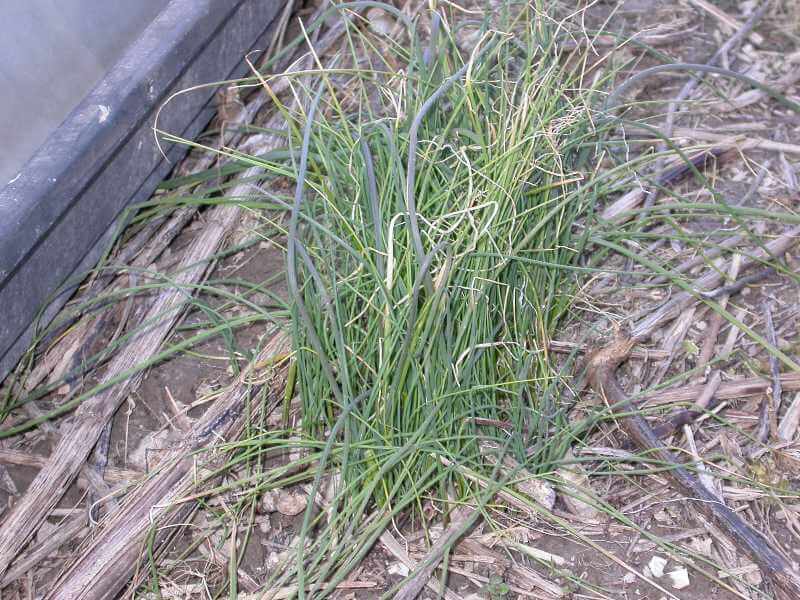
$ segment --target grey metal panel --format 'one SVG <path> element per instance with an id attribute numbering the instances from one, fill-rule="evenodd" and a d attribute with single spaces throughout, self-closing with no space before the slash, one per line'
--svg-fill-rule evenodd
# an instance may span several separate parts
<path id="1" fill-rule="evenodd" d="M 202 83 L 234 77 L 246 72 L 241 59 L 249 50 L 265 47 L 270 25 L 283 3 L 277 0 L 172 0 L 96 87 L 54 133 L 27 164 L 17 178 L 0 191 L 0 380 L 13 367 L 31 336 L 29 324 L 62 283 L 68 279 L 93 250 L 97 254 L 99 241 L 127 204 L 146 199 L 186 149 L 178 145 L 161 145 L 171 162 L 164 161 L 154 141 L 152 128 L 157 108 L 173 93 Z M 159 114 L 159 127 L 188 138 L 196 137 L 213 115 L 211 87 L 174 97 Z"/>
<path id="2" fill-rule="evenodd" d="M 0 120 L 0 133 L 7 151 L 0 154 L 0 182 L 4 183 L 13 177 L 54 130 L 118 60 L 129 45 L 167 4 L 168 0 L 109 1 L 105 0 L 3 0 L 0 27 Z"/>

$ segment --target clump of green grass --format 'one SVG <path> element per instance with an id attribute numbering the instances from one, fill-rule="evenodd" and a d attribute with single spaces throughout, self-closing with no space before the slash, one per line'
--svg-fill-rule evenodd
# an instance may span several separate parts
<path id="1" fill-rule="evenodd" d="M 298 182 L 288 230 L 288 279 L 292 302 L 292 322 L 305 433 L 319 440 L 331 436 L 342 442 L 340 470 L 343 484 L 374 479 L 372 498 L 379 506 L 392 506 L 398 498 L 458 495 L 468 486 L 455 470 L 443 476 L 442 457 L 478 467 L 483 464 L 479 441 L 497 432 L 479 425 L 480 419 L 510 421 L 516 433 L 512 445 L 519 455 L 551 432 L 563 415 L 554 401 L 553 384 L 558 378 L 547 353 L 547 341 L 570 304 L 573 273 L 584 239 L 574 223 L 590 209 L 590 196 L 573 193 L 593 148 L 585 143 L 595 135 L 589 105 L 595 89 L 586 86 L 580 69 L 566 65 L 555 49 L 553 28 L 531 10 L 512 11 L 507 4 L 497 32 L 486 19 L 476 30 L 471 54 L 460 52 L 452 30 L 445 28 L 424 48 L 417 41 L 413 26 L 409 26 L 410 49 L 401 72 L 355 69 L 344 74 L 323 70 L 297 91 L 308 97 L 306 114 L 288 115 L 298 123 L 292 142 L 299 157 L 289 174 Z M 541 444 L 536 460 L 543 470 L 566 448 L 563 444 Z M 414 446 L 387 470 L 386 463 L 412 441 Z"/>

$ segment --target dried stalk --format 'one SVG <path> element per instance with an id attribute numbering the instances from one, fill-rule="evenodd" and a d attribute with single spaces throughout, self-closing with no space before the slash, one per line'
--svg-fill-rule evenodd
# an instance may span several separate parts
<path id="1" fill-rule="evenodd" d="M 793 600 L 800 597 L 800 576 L 783 556 L 773 549 L 762 535 L 742 520 L 738 514 L 726 506 L 678 461 L 655 434 L 647 422 L 637 411 L 616 379 L 616 369 L 625 360 L 636 341 L 628 338 L 618 340 L 594 354 L 589 362 L 588 371 L 592 387 L 614 411 L 622 428 L 631 439 L 654 460 L 674 467 L 666 472 L 674 487 L 701 513 L 718 526 L 735 545 L 761 568 L 763 573 L 773 584 L 780 600 Z"/>
<path id="2" fill-rule="evenodd" d="M 780 369 L 778 361 L 774 355 L 770 354 L 769 359 L 770 370 L 772 379 L 771 394 L 771 402 L 768 394 L 765 394 L 761 402 L 759 410 L 759 423 L 756 438 L 760 444 L 764 444 L 768 440 L 770 432 L 770 406 L 775 415 L 779 411 L 782 391 L 780 379 Z M 773 323 L 772 315 L 772 311 L 769 303 L 765 302 L 764 305 L 765 323 L 767 331 L 767 339 L 772 346 L 777 346 L 776 334 Z"/>
<path id="3" fill-rule="evenodd" d="M 741 134 L 719 133 L 700 129 L 676 128 L 674 137 L 690 139 L 710 143 L 724 145 L 733 150 L 740 151 L 755 149 L 767 150 L 800 156 L 800 145 L 784 142 L 780 142 L 758 137 L 752 137 Z"/>
<path id="4" fill-rule="evenodd" d="M 394 600 L 413 600 L 417 598 L 430 579 L 437 566 L 442 559 L 444 554 L 466 531 L 482 514 L 474 507 L 462 507 L 455 510 L 451 517 L 451 523 L 443 532 L 441 536 L 434 544 L 420 563 L 422 567 L 407 581 L 394 597 Z"/>
<path id="5" fill-rule="evenodd" d="M 767 389 L 773 385 L 771 379 L 758 378 L 749 378 L 721 384 L 715 393 L 713 397 L 720 401 L 741 399 L 766 393 Z M 652 406 L 690 402 L 699 397 L 703 390 L 704 384 L 699 385 L 690 385 L 675 389 L 662 391 L 644 398 L 637 403 L 641 405 L 645 404 Z M 800 391 L 800 373 L 789 373 L 780 376 L 781 387 L 785 391 Z"/>
<path id="6" fill-rule="evenodd" d="M 758 89 L 743 92 L 735 98 L 721 102 L 713 109 L 725 113 L 740 110 L 746 107 L 766 99 L 768 97 L 766 93 Z M 790 71 L 775 81 L 767 84 L 778 92 L 784 93 L 786 90 L 800 81 L 800 69 L 792 68 Z"/>
<path id="7" fill-rule="evenodd" d="M 719 21 L 726 27 L 736 30 L 745 27 L 739 21 L 706 0 L 688 0 L 690 4 L 706 12 Z M 752 43 L 758 46 L 763 45 L 765 40 L 761 35 L 756 32 L 750 32 L 748 36 Z"/>
<path id="8" fill-rule="evenodd" d="M 239 435 L 247 417 L 245 409 L 249 400 L 261 386 L 269 385 L 272 401 L 282 397 L 286 373 L 285 366 L 278 366 L 267 385 L 261 376 L 257 385 L 250 384 L 257 374 L 255 366 L 286 353 L 291 346 L 284 333 L 278 333 L 267 345 L 226 394 L 218 399 L 195 425 L 182 444 L 162 459 L 156 474 L 130 495 L 122 509 L 104 523 L 89 545 L 67 569 L 46 596 L 46 600 L 94 600 L 115 598 L 131 579 L 142 556 L 142 546 L 154 524 L 158 527 L 153 547 L 162 548 L 180 528 L 170 526 L 178 523 L 197 507 L 197 458 L 200 451 L 210 454 L 214 449 Z M 175 500 L 185 500 L 176 505 Z M 188 496 L 196 499 L 187 501 Z"/>
<path id="9" fill-rule="evenodd" d="M 388 529 L 381 534 L 380 539 L 381 543 L 386 550 L 402 563 L 410 570 L 417 568 L 417 562 L 410 558 L 406 550 L 397 540 Z M 432 591 L 437 595 L 441 595 L 447 600 L 457 600 L 461 597 L 446 587 L 442 589 L 438 581 L 429 577 L 425 584 Z"/>
<path id="10" fill-rule="evenodd" d="M 770 5 L 770 0 L 766 0 L 750 17 L 743 25 L 739 26 L 735 34 L 728 39 L 712 56 L 707 62 L 707 65 L 714 66 L 746 37 L 758 23 L 766 13 Z M 677 97 L 669 104 L 663 133 L 668 137 L 672 136 L 678 105 L 688 99 L 706 75 L 701 72 L 692 76 L 681 89 Z"/>
<path id="11" fill-rule="evenodd" d="M 716 160 L 723 160 L 729 153 L 731 146 L 722 145 L 699 153 L 691 157 L 687 163 L 682 160 L 659 175 L 656 180 L 655 188 L 665 187 L 676 184 L 693 172 L 692 167 L 702 170 Z M 606 221 L 612 221 L 616 223 L 623 223 L 631 218 L 629 212 L 641 203 L 649 193 L 644 187 L 639 187 L 625 194 L 604 209 L 600 217 Z"/>
<path id="12" fill-rule="evenodd" d="M 787 410 L 786 411 L 778 428 L 778 438 L 782 441 L 793 441 L 800 423 L 800 394 L 797 394 Z"/>
<path id="13" fill-rule="evenodd" d="M 6 586 L 23 576 L 63 545 L 79 539 L 88 532 L 87 515 L 83 514 L 72 518 L 59 525 L 56 531 L 31 549 L 27 554 L 16 561 L 12 569 L 8 571 L 0 583 L 0 587 Z"/>
<path id="14" fill-rule="evenodd" d="M 680 90 L 678 94 L 668 105 L 663 134 L 667 138 L 671 138 L 679 105 L 690 98 L 696 88 L 705 77 L 705 73 L 701 71 L 692 75 Z M 770 1 L 767 0 L 735 34 L 713 54 L 706 64 L 710 66 L 714 66 L 751 31 L 765 13 Z M 645 210 L 639 214 L 638 221 L 642 222 L 655 202 L 659 193 L 659 187 L 653 187 L 645 193 L 643 206 Z M 656 153 L 663 153 L 667 148 L 667 140 L 660 140 L 657 146 Z M 657 160 L 655 171 L 660 172 L 664 165 L 664 158 Z M 630 270 L 631 260 L 629 260 L 625 270 Z"/>
<path id="15" fill-rule="evenodd" d="M 666 422 L 654 428 L 654 434 L 659 438 L 664 438 L 671 434 L 678 429 L 694 421 L 706 412 L 710 405 L 713 398 L 715 398 L 721 384 L 721 375 L 719 370 L 715 370 L 709 377 L 708 382 L 702 386 L 702 389 L 691 409 L 681 410 L 672 415 L 667 418 Z"/>
<path id="16" fill-rule="evenodd" d="M 219 441 L 237 434 L 243 421 L 242 410 L 249 395 L 247 381 L 255 365 L 264 363 L 267 358 L 283 352 L 288 348 L 287 337 L 278 335 L 252 364 L 231 393 L 216 402 L 196 426 L 183 448 L 171 453 L 167 467 L 146 482 L 128 501 L 125 508 L 111 518 L 89 548 L 67 572 L 47 597 L 54 600 L 64 598 L 112 598 L 127 582 L 134 572 L 141 550 L 142 541 L 156 516 L 163 516 L 165 521 L 177 523 L 195 509 L 196 503 L 188 492 L 195 483 L 190 453 L 215 446 Z M 200 237 L 206 237 L 209 229 L 217 233 L 214 248 L 218 246 L 224 236 L 240 219 L 242 208 L 233 205 L 216 207 L 208 212 L 208 225 Z M 260 174 L 261 168 L 253 167 L 239 175 L 237 184 L 230 193 L 232 197 L 247 197 L 253 178 Z M 281 145 L 282 140 L 275 135 L 259 135 L 259 144 L 255 152 L 267 152 Z M 153 543 L 155 550 L 162 549 L 177 528 L 164 527 L 159 530 Z M 341 33 L 341 28 L 332 28 L 320 42 L 320 48 L 328 48 Z M 273 115 L 266 129 L 278 129 L 284 126 L 282 115 Z M 183 269 L 208 258 L 192 256 L 189 251 L 190 259 L 184 259 L 179 272 L 183 275 Z M 282 388 L 286 370 L 280 368 L 275 376 L 275 388 Z M 288 85 L 289 78 L 283 77 L 274 82 L 273 91 Z M 177 510 L 169 506 L 169 501 L 182 500 Z M 202 275 L 203 266 L 197 275 Z"/>
<path id="17" fill-rule="evenodd" d="M 681 263 L 673 269 L 669 270 L 674 274 L 684 273 L 707 262 L 721 255 L 723 250 L 735 247 L 742 243 L 745 239 L 743 235 L 737 234 L 720 242 L 717 247 L 711 248 L 702 254 L 693 257 Z M 666 283 L 670 278 L 666 275 L 660 275 L 653 278 L 650 283 L 654 285 Z"/>
<path id="18" fill-rule="evenodd" d="M 631 338 L 637 342 L 642 341 L 648 337 L 659 327 L 666 322 L 675 318 L 684 310 L 696 301 L 698 295 L 702 296 L 702 292 L 708 292 L 721 283 L 723 279 L 722 271 L 714 270 L 694 281 L 692 287 L 696 292 L 685 291 L 675 294 L 671 299 L 635 325 L 631 333 Z M 754 251 L 751 256 L 743 258 L 740 267 L 740 271 L 744 271 L 770 258 L 779 257 L 800 240 L 800 226 L 797 226 Z M 730 289 L 726 289 L 724 293 L 731 293 Z"/>
<path id="19" fill-rule="evenodd" d="M 552 352 L 563 354 L 570 354 L 574 352 L 585 353 L 592 350 L 577 343 L 559 340 L 551 340 L 548 345 L 548 349 Z M 633 349 L 629 358 L 634 359 L 649 361 L 661 360 L 669 358 L 670 353 L 659 349 L 648 349 Z"/>
<path id="20" fill-rule="evenodd" d="M 630 337 L 620 339 L 598 351 L 589 359 L 587 369 L 590 384 L 612 410 L 629 439 L 656 460 L 672 467 L 667 473 L 674 487 L 690 501 L 704 515 L 720 528 L 738 548 L 760 566 L 765 576 L 771 580 L 781 600 L 788 600 L 800 597 L 800 576 L 783 556 L 773 549 L 762 535 L 742 520 L 738 514 L 727 507 L 678 461 L 666 447 L 629 399 L 616 378 L 616 369 L 629 355 L 634 345 L 647 339 L 658 327 L 675 318 L 697 300 L 697 293 L 681 292 L 635 325 Z M 796 227 L 741 262 L 740 269 L 744 270 L 771 256 L 781 255 L 797 241 L 800 227 Z M 695 281 L 692 287 L 701 293 L 721 284 L 723 274 L 715 270 Z"/>
<path id="21" fill-rule="evenodd" d="M 23 467 L 31 467 L 35 469 L 40 469 L 47 465 L 49 461 L 48 457 L 6 448 L 0 448 L 0 464 L 11 465 L 17 465 Z M 142 472 L 131 469 L 118 469 L 114 467 L 108 467 L 103 474 L 103 478 L 110 484 L 121 484 L 132 483 L 142 478 L 144 474 Z"/>
<path id="22" fill-rule="evenodd" d="M 38 474 L 19 503 L 11 510 L 0 531 L 0 574 L 5 573 L 12 561 L 66 491 L 88 457 L 106 425 L 122 402 L 140 382 L 141 372 L 111 386 L 79 407 L 53 452 L 48 463 Z M 100 382 L 102 384 L 115 380 L 121 373 L 134 372 L 141 363 L 156 355 L 164 341 L 180 318 L 191 296 L 185 291 L 204 277 L 210 259 L 241 220 L 242 210 L 239 205 L 221 205 L 210 209 L 206 225 L 187 250 L 174 278 L 176 286 L 164 290 L 156 297 L 142 322 L 153 324 L 141 330 L 111 361 Z M 260 168 L 252 167 L 241 174 L 244 182 L 260 174 Z M 233 192 L 234 196 L 245 195 L 249 185 L 242 183 Z"/>
<path id="23" fill-rule="evenodd" d="M 705 369 L 705 367 L 712 358 L 719 334 L 723 321 L 722 315 L 715 311 L 711 316 L 706 333 L 705 340 L 698 358 L 697 365 L 698 370 Z M 736 281 L 738 276 L 741 260 L 741 255 L 735 254 L 732 258 L 728 272 L 728 279 L 731 281 Z M 730 294 L 722 294 L 717 296 L 719 304 L 722 308 L 726 308 Z"/>

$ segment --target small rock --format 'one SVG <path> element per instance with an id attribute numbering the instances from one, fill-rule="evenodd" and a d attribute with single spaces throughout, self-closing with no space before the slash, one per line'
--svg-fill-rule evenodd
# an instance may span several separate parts
<path id="1" fill-rule="evenodd" d="M 308 502 L 308 497 L 304 494 L 297 492 L 284 492 L 279 495 L 276 505 L 277 511 L 282 514 L 288 516 L 296 516 L 305 510 Z"/>
<path id="2" fill-rule="evenodd" d="M 378 34 L 386 36 L 389 36 L 392 30 L 393 22 L 383 9 L 375 7 L 368 10 L 366 14 L 366 17 L 370 24 L 370 28 Z"/>
<path id="3" fill-rule="evenodd" d="M 556 497 L 556 493 L 553 487 L 547 482 L 540 479 L 531 478 L 519 481 L 515 486 L 519 491 L 529 496 L 535 500 L 541 505 L 550 510 L 554 508 Z"/>
<path id="4" fill-rule="evenodd" d="M 657 556 L 653 556 L 648 564 L 649 571 L 655 578 L 659 578 L 663 576 L 664 572 L 664 568 L 668 561 L 662 557 L 655 555 Z"/>
<path id="5" fill-rule="evenodd" d="M 634 583 L 637 578 L 635 574 L 630 572 L 627 572 L 622 578 L 623 583 L 627 585 Z"/>
<path id="6" fill-rule="evenodd" d="M 688 587 L 690 584 L 688 572 L 686 568 L 682 567 L 670 572 L 666 574 L 670 578 L 672 587 L 679 590 Z"/>
<path id="7" fill-rule="evenodd" d="M 279 492 L 273 490 L 265 492 L 262 496 L 261 501 L 261 511 L 264 513 L 272 513 L 277 511 L 277 500 L 279 496 Z"/>
<path id="8" fill-rule="evenodd" d="M 388 570 L 389 575 L 398 575 L 402 577 L 407 577 L 409 573 L 409 568 L 404 564 L 399 562 L 389 565 Z"/>

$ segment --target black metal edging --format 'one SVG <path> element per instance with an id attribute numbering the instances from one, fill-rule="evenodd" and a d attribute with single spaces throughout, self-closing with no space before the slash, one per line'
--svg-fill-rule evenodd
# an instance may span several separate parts
<path id="1" fill-rule="evenodd" d="M 285 3 L 281 0 L 172 0 L 128 49 L 117 64 L 64 121 L 16 176 L 0 192 L 0 382 L 14 366 L 29 344 L 33 334 L 33 322 L 44 305 L 49 305 L 40 318 L 40 323 L 51 319 L 73 290 L 56 293 L 70 277 L 94 266 L 112 235 L 115 220 L 127 205 L 147 199 L 187 148 L 161 142 L 166 161 L 155 143 L 153 128 L 156 111 L 173 93 L 201 84 L 238 77 L 247 71 L 242 57 L 251 50 L 266 48 L 272 22 Z M 159 128 L 192 140 L 214 116 L 213 89 L 206 87 L 173 97 L 159 113 Z"/>

